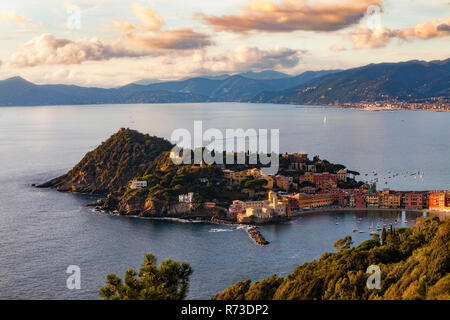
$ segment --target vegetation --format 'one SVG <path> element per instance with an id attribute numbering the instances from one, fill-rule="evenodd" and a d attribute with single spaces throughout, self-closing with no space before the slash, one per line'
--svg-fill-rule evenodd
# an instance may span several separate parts
<path id="1" fill-rule="evenodd" d="M 326 253 L 317 261 L 306 263 L 296 268 L 293 273 L 282 279 L 275 276 L 255 283 L 251 286 L 250 280 L 240 282 L 213 297 L 213 299 L 225 299 L 229 300 L 240 299 L 279 299 L 283 300 L 296 299 L 314 299 L 321 300 L 336 299 L 340 300 L 361 299 L 450 299 L 450 220 L 442 222 L 436 217 L 418 219 L 416 225 L 407 228 L 385 230 L 381 244 L 379 237 L 364 242 L 354 248 L 350 248 L 352 238 L 346 237 L 336 242 L 337 253 Z M 381 270 L 381 289 L 368 289 L 366 285 L 367 279 L 371 275 L 365 272 L 370 265 L 378 265 Z"/>
<path id="2" fill-rule="evenodd" d="M 139 272 L 139 278 L 136 271 L 131 268 L 126 271 L 125 276 L 125 283 L 114 274 L 107 275 L 107 285 L 100 289 L 100 294 L 103 299 L 108 300 L 180 300 L 185 298 L 188 291 L 190 275 L 193 271 L 187 262 L 180 263 L 169 259 L 164 260 L 158 268 L 156 264 L 156 257 L 149 253 L 145 255 L 144 262 Z"/>
<path id="3" fill-rule="evenodd" d="M 172 149 L 173 145 L 165 139 L 139 133 L 138 131 L 127 129 L 122 129 L 104 142 L 93 151 L 87 153 L 83 159 L 70 171 L 65 175 L 48 182 L 41 187 L 56 187 L 61 191 L 68 191 L 97 194 L 107 193 L 115 191 L 126 185 L 132 179 L 143 174 L 145 170 L 161 153 Z"/>

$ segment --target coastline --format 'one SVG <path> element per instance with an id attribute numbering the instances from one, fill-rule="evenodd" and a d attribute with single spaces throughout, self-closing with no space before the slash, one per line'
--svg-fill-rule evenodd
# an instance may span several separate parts
<path id="1" fill-rule="evenodd" d="M 100 212 L 104 214 L 117 216 L 136 219 L 168 221 L 182 223 L 206 223 L 214 225 L 226 225 L 238 227 L 239 226 L 246 226 L 248 229 L 260 225 L 276 225 L 287 220 L 286 219 L 261 222 L 245 223 L 239 223 L 235 221 L 221 219 L 214 217 L 208 219 L 203 216 L 195 216 L 189 217 L 185 216 L 175 217 L 169 217 L 157 216 L 153 217 L 134 215 L 122 215 L 107 211 L 94 208 L 93 211 Z M 291 214 L 291 218 L 297 218 L 305 215 L 322 214 L 327 214 L 343 212 L 395 212 L 426 213 L 430 215 L 438 216 L 442 219 L 450 219 L 450 212 L 444 211 L 438 211 L 426 209 L 419 210 L 419 209 L 386 208 L 321 208 L 323 209 L 310 210 L 292 213 Z"/>
<path id="2" fill-rule="evenodd" d="M 299 212 L 291 213 L 291 217 L 299 217 L 305 215 L 312 214 L 333 213 L 350 211 L 351 212 L 395 212 L 426 213 L 430 215 L 437 215 L 446 219 L 450 218 L 450 212 L 444 211 L 440 211 L 425 209 L 415 209 L 393 208 L 322 208 L 324 209 L 319 209 L 303 211 Z"/>

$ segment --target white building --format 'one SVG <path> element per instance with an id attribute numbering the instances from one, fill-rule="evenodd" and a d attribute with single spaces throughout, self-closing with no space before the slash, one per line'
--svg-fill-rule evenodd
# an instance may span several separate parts
<path id="1" fill-rule="evenodd" d="M 131 184 L 131 189 L 139 189 L 146 188 L 147 186 L 147 181 L 145 181 L 133 180 Z"/>
<path id="2" fill-rule="evenodd" d="M 254 218 L 257 220 L 269 220 L 275 217 L 280 216 L 286 216 L 288 213 L 287 206 L 286 202 L 280 202 L 276 193 L 272 191 L 270 191 L 268 196 L 268 200 L 256 201 L 252 201 L 242 202 L 242 213 L 237 215 L 238 222 L 246 222 L 251 220 Z"/>
<path id="3" fill-rule="evenodd" d="M 179 202 L 182 203 L 192 203 L 194 194 L 193 192 L 190 192 L 186 194 L 179 195 Z"/>

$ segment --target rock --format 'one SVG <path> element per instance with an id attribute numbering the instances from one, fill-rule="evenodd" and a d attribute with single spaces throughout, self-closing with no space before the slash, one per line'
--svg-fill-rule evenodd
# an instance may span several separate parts
<path id="1" fill-rule="evenodd" d="M 260 232 L 257 227 L 251 227 L 247 229 L 247 231 L 250 237 L 258 244 L 262 246 L 267 245 L 270 243 L 266 240 L 265 239 Z"/>

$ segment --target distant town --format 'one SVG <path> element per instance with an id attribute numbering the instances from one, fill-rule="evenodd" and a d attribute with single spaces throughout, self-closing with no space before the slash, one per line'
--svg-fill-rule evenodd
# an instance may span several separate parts
<path id="1" fill-rule="evenodd" d="M 430 98 L 425 101 L 415 102 L 396 101 L 376 102 L 369 102 L 347 103 L 343 103 L 341 107 L 347 107 L 360 110 L 371 111 L 394 110 L 408 110 L 429 111 L 446 112 L 450 111 L 450 99 L 443 97 L 439 98 Z"/>

